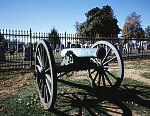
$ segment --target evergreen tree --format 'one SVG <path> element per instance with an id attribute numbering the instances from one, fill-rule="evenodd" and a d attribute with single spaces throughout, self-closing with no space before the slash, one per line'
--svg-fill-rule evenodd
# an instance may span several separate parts
<path id="1" fill-rule="evenodd" d="M 55 49 L 56 48 L 56 44 L 60 44 L 59 35 L 57 30 L 53 27 L 53 30 L 52 28 L 48 36 L 48 41 L 50 44 L 54 44 Z"/>

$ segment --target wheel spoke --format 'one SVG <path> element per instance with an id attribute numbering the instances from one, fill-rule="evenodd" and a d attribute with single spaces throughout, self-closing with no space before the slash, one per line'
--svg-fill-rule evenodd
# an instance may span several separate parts
<path id="1" fill-rule="evenodd" d="M 45 49 L 44 51 L 44 45 L 42 48 L 42 63 L 45 68 L 44 64 L 45 65 L 44 61 L 45 55 L 44 57 L 45 54 L 44 53 Z"/>
<path id="2" fill-rule="evenodd" d="M 44 101 L 46 104 L 46 85 L 44 85 Z"/>
<path id="3" fill-rule="evenodd" d="M 115 79 L 118 80 L 118 78 L 110 72 L 107 70 L 106 71 L 107 73 Z"/>
<path id="4" fill-rule="evenodd" d="M 45 84 L 44 93 L 44 98 L 46 104 L 49 100 L 49 97 L 48 90 L 47 86 Z"/>
<path id="5" fill-rule="evenodd" d="M 100 88 L 101 76 L 102 76 L 100 72 L 99 71 L 99 76 L 98 85 Z"/>
<path id="6" fill-rule="evenodd" d="M 95 63 L 97 63 L 97 58 L 91 58 L 91 60 Z"/>
<path id="7" fill-rule="evenodd" d="M 44 66 L 42 65 L 42 61 L 41 57 L 42 59 L 41 54 L 39 48 L 36 50 L 38 50 L 37 53 L 38 53 L 37 58 L 40 65 L 40 66 Z"/>
<path id="8" fill-rule="evenodd" d="M 119 69 L 119 67 L 109 66 L 104 66 L 103 65 L 104 69 L 110 69 L 108 68 L 113 69 Z"/>
<path id="9" fill-rule="evenodd" d="M 112 61 L 117 58 L 115 55 L 114 57 L 110 59 L 104 63 L 102 64 L 104 65 Z"/>
<path id="10" fill-rule="evenodd" d="M 40 58 L 41 57 L 37 55 L 38 63 L 39 61 L 40 66 L 42 66 L 42 62 Z"/>
<path id="11" fill-rule="evenodd" d="M 47 99 L 47 103 L 49 100 L 50 96 L 48 88 L 48 86 L 46 87 L 47 89 L 46 88 Z"/>
<path id="12" fill-rule="evenodd" d="M 45 68 L 47 68 L 47 63 L 48 63 L 47 59 L 47 55 L 45 53 Z"/>
<path id="13" fill-rule="evenodd" d="M 41 79 L 37 79 L 38 83 L 39 90 L 40 88 L 41 90 L 42 80 Z"/>
<path id="14" fill-rule="evenodd" d="M 45 86 L 44 87 L 44 82 L 42 81 L 41 91 L 42 95 L 43 98 L 44 96 L 44 92 L 45 94 L 44 90 Z"/>
<path id="15" fill-rule="evenodd" d="M 92 74 L 97 70 L 95 69 L 90 73 Z"/>
<path id="16" fill-rule="evenodd" d="M 97 78 L 99 73 L 97 72 L 94 79 L 92 80 L 95 81 L 96 81 L 96 77 Z"/>
<path id="17" fill-rule="evenodd" d="M 109 49 L 109 50 L 105 56 L 102 61 L 102 63 L 106 60 L 112 50 L 113 49 Z"/>
<path id="18" fill-rule="evenodd" d="M 107 80 L 111 87 L 112 87 L 112 84 L 109 78 L 105 72 L 104 74 Z"/>
<path id="19" fill-rule="evenodd" d="M 102 75 L 103 85 L 106 87 L 105 79 L 103 73 Z"/>
<path id="20" fill-rule="evenodd" d="M 45 70 L 45 74 L 46 73 L 51 70 L 50 69 L 50 68 L 49 68 Z"/>
<path id="21" fill-rule="evenodd" d="M 52 82 L 51 78 L 49 74 L 45 74 L 46 77 L 51 84 Z"/>
<path id="22" fill-rule="evenodd" d="M 49 96 L 51 96 L 51 91 L 50 84 L 48 79 L 46 79 L 47 89 L 48 87 Z"/>

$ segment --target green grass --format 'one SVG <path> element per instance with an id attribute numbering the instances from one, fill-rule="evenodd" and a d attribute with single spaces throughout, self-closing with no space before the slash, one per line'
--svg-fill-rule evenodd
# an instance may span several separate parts
<path id="1" fill-rule="evenodd" d="M 22 115 L 23 116 L 30 116 L 34 115 L 38 116 L 59 115 L 75 115 L 79 114 L 88 115 L 94 115 L 94 114 L 107 116 L 109 112 L 113 113 L 113 109 L 114 111 L 116 108 L 127 111 L 125 107 L 131 111 L 135 110 L 137 114 L 142 114 L 149 115 L 150 113 L 150 109 L 146 107 L 146 102 L 150 97 L 150 86 L 146 85 L 143 83 L 127 78 L 125 78 L 122 84 L 122 85 L 118 91 L 103 90 L 103 89 L 98 90 L 94 90 L 94 89 L 90 87 L 90 83 L 88 79 L 80 80 L 71 80 L 68 78 L 66 78 L 64 76 L 63 80 L 58 81 L 58 85 L 57 98 L 55 105 L 55 110 L 54 112 L 50 112 L 44 111 L 42 107 L 41 109 L 39 97 L 37 92 L 35 78 L 30 78 L 25 82 L 24 82 L 22 87 L 18 88 L 16 92 L 5 97 L 0 99 L 0 105 L 3 105 L 4 110 L 0 113 L 0 115 L 7 116 L 9 115 L 14 116 L 18 116 Z M 121 113 L 117 110 L 114 114 L 118 114 Z"/>
<path id="2" fill-rule="evenodd" d="M 126 115 L 132 115 L 132 111 L 136 114 L 143 115 L 147 116 L 150 115 L 150 85 L 146 85 L 145 83 L 130 79 L 131 78 L 124 78 L 122 84 L 118 90 L 114 90 L 108 89 L 103 88 L 95 89 L 90 86 L 90 82 L 88 79 L 76 80 L 72 80 L 71 76 L 72 77 L 79 76 L 87 76 L 87 74 L 82 72 L 78 73 L 74 72 L 73 75 L 70 73 L 66 76 L 64 76 L 60 79 L 58 80 L 57 97 L 55 105 L 55 110 L 53 111 L 46 111 L 41 107 L 39 98 L 36 86 L 36 82 L 35 78 L 28 78 L 23 84 L 23 86 L 16 88 L 15 92 L 13 93 L 0 98 L 0 105 L 3 109 L 0 113 L 1 116 L 21 116 L 19 115 L 26 116 L 53 116 L 64 115 L 62 116 L 69 115 L 82 115 L 86 116 L 93 115 L 98 115 L 102 116 L 122 114 L 122 112 Z M 17 79 L 21 74 L 22 76 L 27 73 L 20 73 L 15 75 L 11 75 L 1 76 L 0 79 L 5 81 L 13 79 L 13 80 Z M 146 64 L 140 65 L 140 68 L 135 65 L 128 67 L 131 68 L 135 68 L 139 69 L 142 67 L 143 70 L 147 70 L 147 68 L 149 65 L 148 63 Z M 149 75 L 149 73 L 144 73 L 140 75 L 142 75 L 145 77 Z M 114 70 L 113 74 L 117 73 Z"/>
<path id="3" fill-rule="evenodd" d="M 145 72 L 140 75 L 146 78 L 150 79 L 150 72 Z"/>
<path id="4" fill-rule="evenodd" d="M 144 69 L 149 70 L 150 68 L 150 63 L 146 63 L 139 65 L 139 64 L 128 66 L 124 67 L 127 69 L 131 69 L 140 70 L 146 70 Z"/>
<path id="5" fill-rule="evenodd" d="M 121 88 L 128 88 L 124 90 L 127 92 L 124 94 L 124 98 L 125 96 L 127 100 L 122 102 L 129 108 L 133 110 L 131 111 L 136 111 L 136 113 L 140 115 L 144 115 L 149 116 L 150 114 L 150 100 L 149 102 L 150 98 L 150 85 L 145 85 L 147 84 L 134 80 L 133 80 L 129 78 L 124 78 L 124 80 L 123 80 Z"/>

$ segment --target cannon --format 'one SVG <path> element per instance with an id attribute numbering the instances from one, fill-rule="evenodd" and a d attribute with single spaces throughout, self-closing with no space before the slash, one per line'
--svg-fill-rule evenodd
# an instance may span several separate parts
<path id="1" fill-rule="evenodd" d="M 50 110 L 54 108 L 55 100 L 56 102 L 57 90 L 57 79 L 62 76 L 72 71 L 87 70 L 87 74 L 92 87 L 97 89 L 98 88 L 102 87 L 111 88 L 117 88 L 120 86 L 123 79 L 124 73 L 124 67 L 122 58 L 120 54 L 116 48 L 110 43 L 106 41 L 99 41 L 93 44 L 91 48 L 67 48 L 62 50 L 61 53 L 61 57 L 63 58 L 62 62 L 58 65 L 55 64 L 55 62 L 53 52 L 47 40 L 43 39 L 38 42 L 36 49 L 35 58 L 35 70 L 34 74 L 36 78 L 37 86 L 41 102 L 46 110 Z"/>

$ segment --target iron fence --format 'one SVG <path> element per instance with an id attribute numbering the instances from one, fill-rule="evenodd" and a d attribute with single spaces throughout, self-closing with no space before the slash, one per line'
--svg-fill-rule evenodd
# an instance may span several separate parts
<path id="1" fill-rule="evenodd" d="M 36 48 L 37 42 L 41 39 L 47 39 L 50 43 L 51 48 L 52 48 L 56 63 L 60 63 L 62 59 L 60 56 L 61 50 L 65 48 L 87 48 L 92 47 L 92 46 L 96 41 L 103 40 L 108 41 L 115 45 L 118 49 L 122 57 L 126 58 L 137 57 L 142 56 L 142 57 L 150 55 L 150 40 L 143 38 L 142 39 L 138 38 L 130 39 L 116 38 L 100 37 L 102 38 L 96 37 L 82 37 L 76 34 L 69 34 L 65 33 L 63 34 L 59 34 L 56 36 L 50 36 L 49 33 L 34 32 L 33 33 L 31 29 L 26 31 L 18 30 L 7 30 L 2 29 L 4 30 L 0 30 L 0 43 L 0 69 L 1 71 L 9 69 L 21 69 L 30 68 L 34 65 L 34 61 Z"/>

